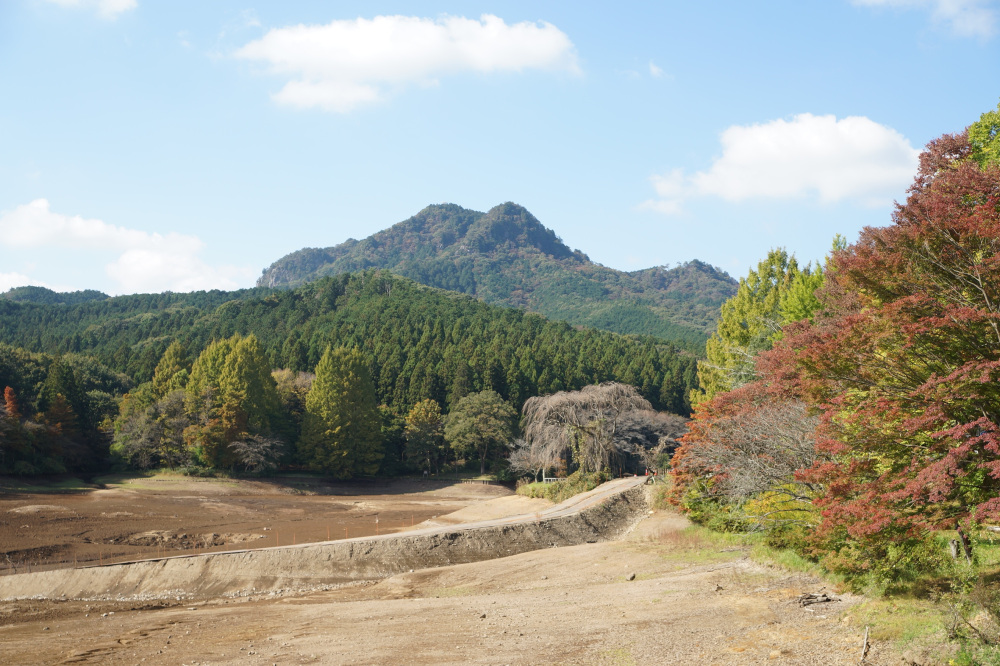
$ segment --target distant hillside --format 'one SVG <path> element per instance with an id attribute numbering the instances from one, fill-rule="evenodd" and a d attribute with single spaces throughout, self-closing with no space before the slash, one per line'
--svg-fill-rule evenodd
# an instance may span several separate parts
<path id="1" fill-rule="evenodd" d="M 35 303 L 50 305 L 75 305 L 88 302 L 105 300 L 109 298 L 107 294 L 94 290 L 87 290 L 71 292 L 57 292 L 44 287 L 34 286 L 24 286 L 13 288 L 4 293 L 0 293 L 0 299 L 16 302 Z"/>
<path id="2" fill-rule="evenodd" d="M 738 283 L 725 272 L 697 260 L 672 268 L 659 267 L 624 273 L 593 262 L 582 252 L 572 250 L 522 206 L 506 202 L 485 213 L 468 210 L 454 204 L 432 205 L 406 220 L 360 241 L 352 239 L 328 249 L 308 248 L 286 255 L 266 269 L 257 284 L 262 287 L 292 287 L 326 276 L 373 268 L 387 269 L 426 285 L 471 294 L 487 302 L 523 307 L 551 318 L 621 333 L 652 335 L 678 342 L 690 348 L 700 348 L 714 328 L 721 303 L 734 294 Z"/>
<path id="3" fill-rule="evenodd" d="M 431 397 L 446 407 L 468 393 L 492 388 L 519 408 L 528 397 L 613 380 L 632 384 L 659 409 L 688 413 L 687 393 L 696 385 L 696 359 L 661 341 L 575 327 L 512 308 L 489 305 L 469 296 L 430 288 L 384 271 L 373 270 L 318 280 L 294 289 L 150 294 L 136 294 L 70 306 L 0 301 L 0 386 L 34 386 L 36 382 L 12 378 L 24 364 L 2 344 L 55 356 L 76 353 L 92 357 L 138 384 L 148 381 L 169 343 L 179 339 L 193 358 L 212 341 L 238 334 L 255 334 L 274 368 L 313 371 L 327 345 L 358 347 L 368 360 L 380 402 L 404 414 L 418 401 Z"/>

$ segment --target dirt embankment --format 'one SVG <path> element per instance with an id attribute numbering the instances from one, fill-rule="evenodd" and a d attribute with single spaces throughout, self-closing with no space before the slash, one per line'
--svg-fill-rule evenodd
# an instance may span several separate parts
<path id="1" fill-rule="evenodd" d="M 417 530 L 403 534 L 285 547 L 169 558 L 139 563 L 11 575 L 0 578 L 0 599 L 72 599 L 189 600 L 225 596 L 248 596 L 288 590 L 327 589 L 356 581 L 380 579 L 411 570 L 482 561 L 557 546 L 565 546 L 615 539 L 633 525 L 648 510 L 643 486 L 619 480 L 561 505 L 519 519 L 484 521 L 457 529 L 445 526 Z M 579 506 L 603 500 L 578 511 Z"/>
<path id="2" fill-rule="evenodd" d="M 111 564 L 179 555 L 330 541 L 334 539 L 396 533 L 464 508 L 471 509 L 499 497 L 517 499 L 508 488 L 492 485 L 467 484 L 444 480 L 397 479 L 381 483 L 333 482 L 313 477 L 295 477 L 260 480 L 206 479 L 167 475 L 148 477 L 104 477 L 104 489 L 80 486 L 68 491 L 56 486 L 19 487 L 16 479 L 0 477 L 0 575 L 33 572 L 91 564 Z"/>
<path id="3" fill-rule="evenodd" d="M 21 601 L 0 603 L 0 639 L 2 661 L 20 664 L 74 663 L 107 666 L 199 664 L 333 664 L 356 665 L 406 664 L 434 666 L 468 664 L 526 666 L 543 663 L 588 666 L 626 666 L 630 664 L 688 664 L 812 666 L 857 665 L 866 629 L 853 613 L 860 598 L 835 593 L 838 601 L 804 608 L 797 601 L 798 595 L 823 589 L 824 581 L 751 562 L 746 549 L 723 545 L 672 512 L 655 511 L 620 539 L 560 548 L 546 548 L 499 559 L 401 573 L 388 578 L 299 595 L 242 597 L 184 603 L 154 602 Z M 893 666 L 902 663 L 886 644 L 871 640 L 866 665 Z"/>

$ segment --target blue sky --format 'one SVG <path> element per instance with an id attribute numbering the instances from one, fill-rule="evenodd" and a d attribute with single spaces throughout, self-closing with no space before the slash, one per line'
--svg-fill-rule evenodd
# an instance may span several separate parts
<path id="1" fill-rule="evenodd" d="M 624 3 L 570 2 L 215 2 L 134 0 L 2 0 L 0 15 L 0 290 L 24 283 L 119 293 L 251 286 L 263 268 L 290 251 L 366 237 L 434 203 L 451 202 L 482 211 L 507 200 L 523 204 L 570 246 L 623 271 L 699 258 L 739 276 L 777 245 L 805 259 L 821 258 L 837 232 L 852 240 L 862 226 L 889 224 L 893 200 L 904 197 L 919 149 L 941 133 L 959 131 L 1000 101 L 1000 0 L 827 0 Z"/>

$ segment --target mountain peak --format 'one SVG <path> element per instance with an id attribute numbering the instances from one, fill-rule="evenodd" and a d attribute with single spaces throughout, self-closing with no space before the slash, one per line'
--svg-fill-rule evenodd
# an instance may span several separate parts
<path id="1" fill-rule="evenodd" d="M 490 253 L 502 249 L 511 251 L 522 250 L 536 250 L 556 259 L 568 259 L 574 257 L 574 253 L 561 240 L 554 232 L 543 225 L 525 208 L 513 202 L 507 202 L 492 208 L 469 228 L 465 238 L 465 244 L 472 250 L 484 253 Z"/>
<path id="2" fill-rule="evenodd" d="M 622 333 L 641 333 L 671 339 L 693 348 L 700 346 L 714 328 L 720 304 L 735 292 L 736 281 L 717 269 L 696 261 L 673 269 L 653 268 L 627 274 L 592 262 L 583 252 L 571 250 L 558 236 L 521 205 L 506 201 L 484 213 L 448 203 L 427 206 L 415 215 L 369 237 L 323 249 L 307 248 L 287 255 L 265 270 L 257 285 L 268 287 L 294 286 L 326 276 L 374 268 L 384 268 L 429 286 L 471 294 L 485 301 L 529 309 L 552 318 Z"/>

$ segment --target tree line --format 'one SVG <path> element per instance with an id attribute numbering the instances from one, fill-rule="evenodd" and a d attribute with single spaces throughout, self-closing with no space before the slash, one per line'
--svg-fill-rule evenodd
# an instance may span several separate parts
<path id="1" fill-rule="evenodd" d="M 466 398 L 493 396 L 516 415 L 528 398 L 614 380 L 632 385 L 653 408 L 685 413 L 697 361 L 664 341 L 583 329 L 426 287 L 383 272 L 372 271 L 326 279 L 290 291 L 256 290 L 234 293 L 170 294 L 115 298 L 73 306 L 1 303 L 6 315 L 0 322 L 5 341 L 31 347 L 0 346 L 0 383 L 10 388 L 19 406 L 16 417 L 9 413 L 6 420 L 22 429 L 54 418 L 42 390 L 59 367 L 68 367 L 84 390 L 52 389 L 46 395 L 78 396 L 67 403 L 82 440 L 90 442 L 86 455 L 65 459 L 54 448 L 41 458 L 25 448 L 4 458 L 3 471 L 25 473 L 106 468 L 113 460 L 136 467 L 171 466 L 262 471 L 280 466 L 303 466 L 341 476 L 434 468 L 459 456 L 476 458 L 483 469 L 509 453 L 496 442 L 472 457 L 471 443 L 452 445 L 462 439 L 456 420 L 446 446 L 417 445 L 410 413 L 419 406 L 449 418 Z M 312 445 L 344 424 L 317 429 L 318 401 L 310 411 L 309 395 L 333 391 L 323 378 L 330 363 L 346 363 L 341 355 L 350 354 L 353 380 L 338 380 L 342 395 L 349 384 L 364 395 L 365 412 L 374 415 L 352 438 L 361 443 L 373 431 L 380 454 L 342 453 L 343 460 Z M 103 383 L 78 377 L 85 363 L 87 372 L 104 378 Z"/>

